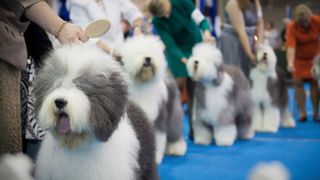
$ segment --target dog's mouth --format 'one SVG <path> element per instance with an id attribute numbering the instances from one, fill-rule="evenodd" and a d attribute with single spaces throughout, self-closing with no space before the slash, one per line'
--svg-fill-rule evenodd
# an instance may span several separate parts
<path id="1" fill-rule="evenodd" d="M 67 134 L 69 131 L 70 133 L 71 127 L 70 119 L 67 113 L 60 113 L 58 116 L 57 122 L 58 120 L 57 129 L 60 134 Z"/>

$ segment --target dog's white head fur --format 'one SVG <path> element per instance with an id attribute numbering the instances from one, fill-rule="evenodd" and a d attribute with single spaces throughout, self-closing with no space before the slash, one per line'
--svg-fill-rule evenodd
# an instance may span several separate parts
<path id="1" fill-rule="evenodd" d="M 199 43 L 194 47 L 192 51 L 192 55 L 189 59 L 187 65 L 187 69 L 189 74 L 192 78 L 192 79 L 196 81 L 207 82 L 211 83 L 219 79 L 222 71 L 221 70 L 223 62 L 223 59 L 221 51 L 213 44 L 209 43 Z"/>
<path id="2" fill-rule="evenodd" d="M 251 171 L 247 179 L 252 180 L 289 180 L 290 178 L 290 173 L 288 169 L 280 162 L 276 161 L 273 161 L 269 163 L 263 162 L 258 163 Z"/>
<path id="3" fill-rule="evenodd" d="M 122 72 L 121 68 L 117 63 L 110 60 L 104 59 L 105 55 L 103 52 L 95 48 L 84 45 L 75 45 L 71 46 L 64 46 L 53 51 L 47 59 L 44 67 L 40 72 L 36 81 L 35 92 L 37 99 L 36 105 L 40 126 L 51 131 L 67 145 L 77 144 L 75 141 L 87 140 L 89 136 L 95 135 L 99 140 L 106 141 L 116 126 L 120 117 L 124 111 L 127 98 L 126 96 L 127 92 L 126 75 Z M 119 98 L 124 102 L 119 102 Z"/>
<path id="4" fill-rule="evenodd" d="M 265 43 L 266 44 L 260 44 L 257 48 L 257 69 L 269 75 L 274 76 L 276 75 L 276 70 L 277 58 L 275 53 L 271 46 Z"/>
<path id="5" fill-rule="evenodd" d="M 146 35 L 138 35 L 140 36 L 135 36 L 131 38 L 127 39 L 120 51 L 122 57 L 122 61 L 126 70 L 133 79 L 134 80 L 142 82 L 149 82 L 153 80 L 161 79 L 165 75 L 166 65 L 166 59 L 164 53 L 164 47 L 160 40 L 154 36 Z"/>

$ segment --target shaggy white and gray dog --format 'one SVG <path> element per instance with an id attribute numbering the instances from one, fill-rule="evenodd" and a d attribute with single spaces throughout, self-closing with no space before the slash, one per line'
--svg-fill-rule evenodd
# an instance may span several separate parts
<path id="1" fill-rule="evenodd" d="M 131 81 L 129 89 L 131 99 L 141 107 L 145 112 L 150 123 L 154 130 L 156 143 L 156 162 L 161 164 L 164 154 L 181 156 L 185 154 L 186 150 L 186 143 L 182 136 L 182 124 L 183 114 L 181 106 L 180 95 L 177 87 L 173 78 L 167 70 L 166 59 L 163 51 L 164 49 L 159 39 L 152 36 L 136 36 L 127 40 L 121 50 L 122 60 L 125 69 L 129 74 Z"/>
<path id="2" fill-rule="evenodd" d="M 254 132 L 251 126 L 252 120 L 252 108 L 253 106 L 250 91 L 250 84 L 240 69 L 232 65 L 225 65 L 220 51 L 215 45 L 206 43 L 200 43 L 195 46 L 187 64 L 187 69 L 189 74 L 196 83 L 196 86 L 194 92 L 194 101 L 192 122 L 194 133 L 194 141 L 196 144 L 209 145 L 214 137 L 216 144 L 220 146 L 231 146 L 237 137 L 244 139 L 250 139 L 254 136 Z"/>
<path id="3" fill-rule="evenodd" d="M 41 127 L 49 130 L 42 144 L 38 156 L 36 166 L 36 178 L 40 180 L 48 179 L 55 180 L 67 179 L 74 180 L 78 179 L 85 180 L 125 179 L 129 180 L 136 179 L 157 179 L 155 158 L 154 137 L 144 114 L 138 107 L 128 101 L 128 88 L 126 75 L 118 63 L 104 58 L 104 53 L 96 48 L 83 45 L 63 46 L 53 51 L 46 60 L 46 64 L 37 76 L 35 90 L 38 117 Z"/>
<path id="4" fill-rule="evenodd" d="M 265 44 L 261 44 L 257 49 L 257 66 L 251 70 L 250 75 L 250 79 L 252 82 L 252 94 L 255 104 L 253 120 L 253 126 L 256 131 L 271 132 L 277 132 L 281 124 L 284 127 L 295 127 L 295 122 L 292 117 L 288 107 L 288 92 L 284 72 L 280 69 L 276 67 L 277 58 L 273 50 L 269 45 Z"/>
<path id="5" fill-rule="evenodd" d="M 317 80 L 319 89 L 320 87 L 320 54 L 318 55 L 314 58 L 312 70 L 312 73 L 313 77 Z"/>

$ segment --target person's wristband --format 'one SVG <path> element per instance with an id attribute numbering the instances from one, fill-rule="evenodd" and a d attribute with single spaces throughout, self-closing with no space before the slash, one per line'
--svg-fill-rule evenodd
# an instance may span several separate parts
<path id="1" fill-rule="evenodd" d="M 61 24 L 58 28 L 56 32 L 55 34 L 54 32 L 54 36 L 58 39 L 59 35 L 60 35 L 62 30 L 67 23 L 66 21 L 62 21 L 64 22 L 62 23 Z"/>

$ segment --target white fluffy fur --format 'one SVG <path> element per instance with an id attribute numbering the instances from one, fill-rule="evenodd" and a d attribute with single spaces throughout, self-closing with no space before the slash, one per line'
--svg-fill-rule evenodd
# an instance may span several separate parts
<path id="1" fill-rule="evenodd" d="M 140 35 L 141 36 L 136 36 L 127 40 L 121 50 L 122 59 L 125 69 L 129 74 L 131 81 L 129 89 L 130 95 L 130 99 L 139 105 L 146 114 L 151 125 L 153 126 L 159 114 L 159 110 L 161 105 L 165 105 L 162 103 L 168 101 L 168 92 L 167 87 L 165 83 L 165 74 L 167 67 L 165 56 L 163 52 L 164 51 L 164 47 L 160 40 L 154 36 L 150 36 Z M 155 77 L 151 80 L 147 82 L 141 82 L 135 79 L 138 72 L 141 68 L 145 60 L 145 57 L 150 57 L 152 60 L 152 62 L 155 66 L 156 72 Z M 167 144 L 166 137 L 166 133 L 162 133 L 156 130 L 155 129 L 156 149 L 156 160 L 158 164 L 160 164 L 166 151 Z M 172 155 L 184 155 L 186 151 L 186 144 L 183 139 L 179 144 L 175 144 L 175 148 L 171 148 L 168 152 Z"/>
<path id="2" fill-rule="evenodd" d="M 152 125 L 158 116 L 159 107 L 162 101 L 167 101 L 168 95 L 167 89 L 164 80 L 164 75 L 166 67 L 166 62 L 165 57 L 163 53 L 163 47 L 159 39 L 152 36 L 145 36 L 141 35 L 133 38 L 128 39 L 122 49 L 121 48 L 122 60 L 124 63 L 124 68 L 129 74 L 131 78 L 131 83 L 129 89 L 130 94 L 130 98 L 135 102 L 143 109 L 147 116 Z M 150 81 L 146 83 L 141 83 L 136 81 L 135 77 L 139 70 L 142 66 L 144 62 L 144 57 L 151 57 L 152 61 L 155 65 L 157 70 L 155 77 Z M 152 101 L 154 103 L 149 103 Z"/>
<path id="3" fill-rule="evenodd" d="M 6 154 L 0 157 L 0 179 L 3 180 L 34 180 L 31 176 L 32 168 L 33 168 L 33 164 L 30 158 L 29 159 L 26 155 L 20 154 L 13 155 L 9 154 Z"/>
<path id="4" fill-rule="evenodd" d="M 287 168 L 281 163 L 277 161 L 272 161 L 274 162 L 267 163 L 263 162 L 258 164 L 253 168 L 248 176 L 248 180 L 289 180 L 290 178 L 290 174 Z"/>
<path id="5" fill-rule="evenodd" d="M 42 144 L 38 155 L 37 164 L 36 177 L 40 180 L 51 179 L 58 180 L 69 179 L 96 180 L 115 179 L 128 180 L 134 178 L 134 171 L 138 166 L 138 153 L 140 148 L 140 144 L 133 128 L 126 114 L 124 114 L 118 128 L 114 132 L 107 142 L 98 141 L 92 133 L 88 140 L 83 142 L 75 148 L 68 148 L 63 146 L 55 136 L 49 131 Z M 72 83 L 72 79 L 78 77 L 85 68 L 89 68 L 96 73 L 104 75 L 107 79 L 109 75 L 107 68 L 123 72 L 117 62 L 104 59 L 104 53 L 96 48 L 89 48 L 83 45 L 77 45 L 73 46 L 66 46 L 56 50 L 51 60 L 61 61 L 64 65 L 66 75 L 61 79 L 55 81 L 62 84 L 61 88 L 57 88 L 45 97 L 39 112 L 39 121 L 44 128 L 53 129 L 56 125 L 54 119 L 53 114 L 56 109 L 53 102 L 57 98 L 64 98 L 69 102 L 65 108 L 66 113 L 68 113 L 70 120 L 72 132 L 82 132 L 86 130 L 92 130 L 89 122 L 90 110 L 91 105 L 87 96 L 78 88 Z M 123 75 L 126 79 L 125 73 Z"/>
<path id="6" fill-rule="evenodd" d="M 162 79 L 164 77 L 166 69 L 167 64 L 166 63 L 165 56 L 163 52 L 164 51 L 164 47 L 160 40 L 159 39 L 154 37 L 155 36 L 150 36 L 138 35 L 140 36 L 136 36 L 133 38 L 129 38 L 121 49 L 120 52 L 122 56 L 122 61 L 124 62 L 124 66 L 127 72 L 129 73 L 130 77 L 134 77 L 138 72 L 144 62 L 144 59 L 146 56 L 151 57 L 156 66 L 158 71 L 156 75 L 155 82 L 157 78 L 158 79 Z"/>
<path id="7" fill-rule="evenodd" d="M 223 61 L 222 55 L 221 51 L 214 46 L 215 45 L 205 43 L 201 43 L 199 44 L 198 44 L 193 48 L 192 55 L 189 59 L 188 63 L 187 64 L 187 68 L 188 72 L 191 77 L 196 80 L 200 80 L 200 76 L 201 76 L 201 80 L 206 80 L 210 81 L 218 76 L 218 72 L 216 68 L 213 67 L 215 66 L 219 66 Z M 206 63 L 200 63 L 198 68 L 202 70 L 201 71 L 197 71 L 197 73 L 195 74 L 193 66 L 194 65 L 194 61 L 201 61 Z"/>
<path id="8" fill-rule="evenodd" d="M 54 103 L 55 99 L 60 98 L 64 98 L 68 103 L 66 107 L 66 111 L 69 115 L 71 127 L 72 132 L 81 132 L 85 130 L 89 130 L 88 120 L 90 113 L 90 103 L 87 97 L 82 91 L 75 87 L 67 89 L 68 88 L 59 88 L 55 90 L 51 93 L 45 98 L 39 113 L 39 122 L 42 128 L 49 129 L 56 126 L 56 123 L 54 113 L 57 109 Z"/>
<path id="9" fill-rule="evenodd" d="M 107 142 L 105 143 L 98 142 L 94 139 L 86 144 L 84 144 L 76 150 L 71 150 L 59 147 L 59 144 L 51 134 L 48 134 L 42 144 L 42 147 L 39 152 L 37 163 L 37 170 L 36 177 L 40 180 L 53 179 L 57 180 L 70 179 L 93 180 L 91 179 L 100 180 L 111 179 L 128 180 L 132 179 L 134 173 L 134 169 L 138 167 L 137 158 L 139 150 L 139 143 L 132 126 L 125 115 L 120 123 L 118 128 Z M 46 168 L 48 163 L 50 163 L 50 169 Z"/>
<path id="10" fill-rule="evenodd" d="M 227 109 L 233 112 L 233 108 L 228 101 L 227 97 L 233 87 L 234 83 L 232 79 L 229 74 L 223 72 L 223 79 L 222 84 L 216 87 L 212 85 L 212 80 L 218 78 L 218 67 L 223 63 L 223 59 L 220 50 L 215 47 L 216 46 L 211 44 L 205 43 L 200 43 L 195 46 L 193 50 L 192 55 L 189 60 L 187 64 L 187 69 L 190 75 L 194 80 L 199 81 L 204 85 L 206 89 L 205 100 L 206 108 L 198 118 L 194 112 L 193 114 L 194 140 L 196 144 L 209 145 L 212 140 L 212 134 L 214 137 L 217 145 L 224 146 L 231 146 L 234 142 L 237 136 L 237 130 L 235 124 L 225 125 L 221 125 L 221 123 L 218 119 L 221 113 Z M 203 123 L 210 125 L 214 127 L 214 131 L 212 133 Z M 199 61 L 198 70 L 194 73 L 194 67 L 195 61 Z M 194 104 L 194 108 L 198 102 L 195 99 Z M 195 112 L 196 108 L 192 111 Z M 228 114 L 226 111 L 226 117 Z"/>
<path id="11" fill-rule="evenodd" d="M 285 127 L 294 127 L 295 123 L 288 109 L 285 109 L 284 115 L 280 113 L 280 109 L 272 104 L 272 100 L 269 93 L 267 88 L 268 82 L 268 78 L 277 79 L 276 69 L 276 65 L 277 59 L 275 54 L 273 50 L 268 44 L 263 44 L 258 47 L 257 56 L 258 63 L 257 67 L 251 70 L 250 74 L 250 78 L 253 82 L 252 90 L 251 90 L 255 106 L 254 108 L 253 125 L 254 129 L 257 131 L 273 132 L 273 133 L 277 132 L 281 123 Z M 267 66 L 265 63 L 260 63 L 263 58 L 265 52 L 268 60 Z M 261 110 L 260 105 L 264 105 L 264 112 Z"/>

